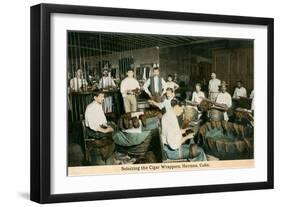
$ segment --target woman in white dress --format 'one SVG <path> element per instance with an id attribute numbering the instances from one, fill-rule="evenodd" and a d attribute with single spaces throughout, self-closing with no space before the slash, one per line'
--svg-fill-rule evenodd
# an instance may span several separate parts
<path id="1" fill-rule="evenodd" d="M 174 90 L 174 91 L 178 89 L 179 87 L 179 85 L 173 81 L 173 76 L 172 75 L 168 75 L 167 81 L 166 84 L 166 88 L 170 88 Z"/>
<path id="2" fill-rule="evenodd" d="M 205 96 L 204 92 L 201 91 L 201 84 L 199 83 L 198 82 L 195 86 L 195 90 L 192 95 L 192 100 L 190 101 L 197 103 L 195 104 L 199 105 Z"/>

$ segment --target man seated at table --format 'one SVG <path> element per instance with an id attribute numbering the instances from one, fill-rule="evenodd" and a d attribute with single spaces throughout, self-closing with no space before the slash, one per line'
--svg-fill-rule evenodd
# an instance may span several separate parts
<path id="1" fill-rule="evenodd" d="M 104 93 L 101 91 L 99 91 L 94 94 L 94 101 L 89 104 L 86 109 L 85 114 L 85 124 L 87 128 L 89 136 L 95 138 L 95 139 L 99 139 L 103 137 L 109 136 L 113 130 L 112 127 L 107 124 L 107 120 L 102 107 L 102 104 L 104 100 Z"/>
<path id="2" fill-rule="evenodd" d="M 166 97 L 164 101 L 159 103 L 153 100 L 149 100 L 148 103 L 155 106 L 159 108 L 160 110 L 165 109 L 165 112 L 169 110 L 171 107 L 171 100 L 175 97 L 174 90 L 171 88 L 167 88 L 166 91 Z"/>
<path id="3" fill-rule="evenodd" d="M 162 130 L 161 137 L 163 144 L 164 144 L 163 149 L 166 154 L 167 158 L 175 160 L 178 159 L 187 159 L 190 161 L 206 161 L 206 156 L 202 148 L 194 144 L 189 145 L 184 143 L 189 139 L 193 138 L 194 134 L 193 133 L 183 136 L 187 129 L 181 129 L 179 125 L 177 117 L 183 113 L 183 107 L 181 102 L 175 97 L 171 102 L 171 108 L 163 115 L 161 123 Z"/>

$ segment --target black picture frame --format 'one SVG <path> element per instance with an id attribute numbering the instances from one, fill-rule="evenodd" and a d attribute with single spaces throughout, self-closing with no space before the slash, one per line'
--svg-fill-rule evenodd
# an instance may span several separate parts
<path id="1" fill-rule="evenodd" d="M 31 147 L 30 158 L 31 162 L 30 187 L 30 199 L 35 202 L 44 203 L 80 201 L 126 198 L 188 194 L 218 192 L 247 190 L 264 189 L 272 189 L 274 186 L 274 123 L 274 87 L 273 69 L 274 55 L 274 19 L 268 18 L 205 14 L 144 10 L 80 6 L 48 4 L 40 4 L 31 7 L 31 35 L 30 39 L 31 45 L 31 56 L 30 58 L 31 66 Z M 51 85 L 50 81 L 51 77 L 50 70 L 50 15 L 53 13 L 59 13 L 106 16 L 121 17 L 146 18 L 168 20 L 175 20 L 214 23 L 225 23 L 267 26 L 267 44 L 268 42 L 267 55 L 268 60 L 267 67 L 268 82 L 267 89 L 268 94 L 267 99 L 268 109 L 267 126 L 267 182 L 255 182 L 232 184 L 177 187 L 146 189 L 96 192 L 77 193 L 71 194 L 51 194 L 50 175 L 51 165 L 50 156 L 50 144 L 51 98 Z"/>

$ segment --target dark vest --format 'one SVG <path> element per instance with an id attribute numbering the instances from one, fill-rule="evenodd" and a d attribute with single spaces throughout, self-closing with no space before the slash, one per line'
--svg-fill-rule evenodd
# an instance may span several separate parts
<path id="1" fill-rule="evenodd" d="M 151 94 L 156 93 L 155 88 L 155 84 L 156 84 L 154 80 L 154 76 L 151 76 L 150 79 L 150 85 L 149 89 L 151 93 Z M 162 87 L 163 89 L 162 84 L 162 79 L 159 75 L 158 78 L 159 78 L 158 85 L 159 92 L 157 93 L 161 94 L 162 92 Z"/>

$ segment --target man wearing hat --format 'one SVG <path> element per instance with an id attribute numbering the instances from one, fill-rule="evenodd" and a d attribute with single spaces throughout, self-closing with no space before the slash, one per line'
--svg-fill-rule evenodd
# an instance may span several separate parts
<path id="1" fill-rule="evenodd" d="M 219 93 L 219 86 L 221 85 L 221 81 L 220 80 L 216 78 L 216 74 L 214 73 L 212 73 L 211 76 L 211 80 L 209 82 L 209 87 L 208 85 L 209 93 L 209 98 L 211 101 L 215 101 Z"/>
<path id="2" fill-rule="evenodd" d="M 109 73 L 109 71 L 106 67 L 103 71 L 102 77 L 99 82 L 99 85 L 100 89 L 110 89 L 108 88 L 116 87 L 116 85 L 113 79 Z M 104 111 L 105 113 L 112 112 L 112 96 L 106 96 L 104 102 Z"/>
<path id="3" fill-rule="evenodd" d="M 230 94 L 226 91 L 227 89 L 227 85 L 225 81 L 222 81 L 221 85 L 220 86 L 220 90 L 219 94 L 218 94 L 216 99 L 216 103 L 224 105 L 228 110 L 232 105 L 232 99 Z M 229 120 L 227 112 L 224 112 L 224 120 L 227 121 Z"/>

